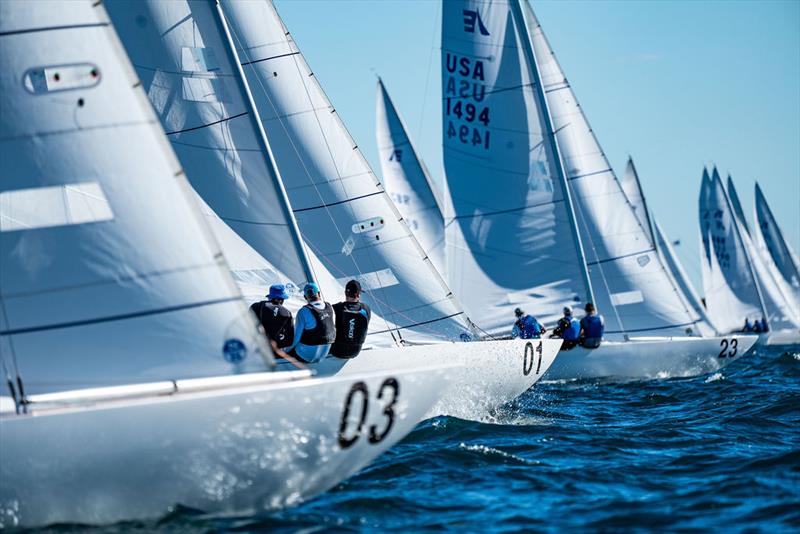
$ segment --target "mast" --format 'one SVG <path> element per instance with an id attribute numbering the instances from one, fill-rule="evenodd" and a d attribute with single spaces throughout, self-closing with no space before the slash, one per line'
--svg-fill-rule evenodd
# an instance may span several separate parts
<path id="1" fill-rule="evenodd" d="M 518 0 L 508 0 L 515 23 L 523 31 L 518 31 L 534 82 L 534 89 L 538 104 L 545 117 L 544 124 L 546 136 L 550 138 L 555 154 L 555 167 L 568 207 L 567 212 L 569 216 L 573 239 L 576 244 L 584 281 L 588 294 L 587 302 L 595 302 L 594 295 L 588 270 L 585 253 L 580 235 L 569 185 L 567 181 L 563 161 L 553 126 L 552 119 L 544 92 L 536 61 L 524 22 L 524 17 Z"/>
<path id="2" fill-rule="evenodd" d="M 315 281 L 315 277 L 293 212 L 278 168 L 268 140 L 264 130 L 248 83 L 244 73 L 229 30 L 221 4 L 219 0 L 210 0 L 215 6 L 214 10 L 218 16 L 216 20 L 227 42 L 227 50 L 236 72 L 236 81 L 245 97 L 249 117 L 254 128 L 268 167 L 274 171 L 274 184 L 279 194 L 281 209 L 289 224 L 293 241 L 303 265 L 303 269 L 309 282 Z"/>

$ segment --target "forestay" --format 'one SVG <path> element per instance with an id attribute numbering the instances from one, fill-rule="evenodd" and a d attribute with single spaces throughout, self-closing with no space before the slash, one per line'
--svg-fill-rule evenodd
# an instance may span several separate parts
<path id="1" fill-rule="evenodd" d="M 398 331 L 400 337 L 408 340 L 459 339 L 471 333 L 462 309 L 417 242 L 341 121 L 271 3 L 265 2 L 223 1 L 221 5 L 290 201 L 305 241 L 327 269 L 342 283 L 351 278 L 359 278 L 365 291 L 364 299 Z"/>
<path id="2" fill-rule="evenodd" d="M 107 2 L 109 12 L 155 110 L 194 188 L 212 211 L 206 210 L 216 234 L 224 245 L 233 245 L 220 219 L 267 261 L 265 266 L 256 269 L 252 262 L 234 266 L 237 277 L 254 281 L 264 287 L 278 281 L 302 286 L 311 276 L 290 210 L 262 133 L 256 110 L 252 108 L 233 53 L 220 22 L 214 2 L 177 0 L 166 2 L 155 0 L 136 2 L 114 0 Z M 235 246 L 226 246 L 226 256 L 239 257 Z"/>
<path id="3" fill-rule="evenodd" d="M 101 4 L 52 2 L 34 11 L 22 2 L 0 2 L 0 94 L 3 100 L 0 116 L 0 301 L 0 351 L 5 378 L 17 378 L 27 394 L 265 370 L 269 362 L 218 247 L 201 216 L 187 196 L 189 186 Z"/>
<path id="4" fill-rule="evenodd" d="M 705 202 L 705 209 L 701 208 L 701 231 L 708 236 L 710 257 L 707 270 L 703 270 L 703 281 L 707 312 L 722 334 L 741 330 L 747 317 L 751 322 L 766 315 L 761 295 L 730 201 L 716 169 L 715 168 L 711 179 L 704 173 L 701 189 L 700 200 Z"/>
<path id="5" fill-rule="evenodd" d="M 649 333 L 669 335 L 690 332 L 696 327 L 696 318 L 684 304 L 679 294 L 671 284 L 665 267 L 661 262 L 648 235 L 649 231 L 638 219 L 597 140 L 530 6 L 523 1 L 529 31 L 541 73 L 541 77 L 571 190 L 598 308 L 605 313 L 607 334 L 613 335 Z"/>
<path id="6" fill-rule="evenodd" d="M 800 291 L 800 267 L 797 262 L 796 256 L 784 238 L 783 234 L 773 214 L 760 187 L 757 183 L 755 189 L 755 209 L 758 231 L 764 244 L 786 283 L 796 292 Z"/>
<path id="7" fill-rule="evenodd" d="M 513 321 L 513 308 L 520 306 L 545 321 L 554 322 L 564 305 L 577 305 L 591 298 L 562 172 L 535 66 L 527 60 L 525 26 L 508 1 L 490 3 L 471 0 L 444 2 L 442 25 L 442 92 L 444 162 L 454 218 L 446 227 L 448 280 L 474 320 L 486 331 L 507 333 Z"/>
<path id="8" fill-rule="evenodd" d="M 377 83 L 376 114 L 376 135 L 378 151 L 384 185 L 389 195 L 436 267 L 441 272 L 445 272 L 445 243 L 443 209 L 437 189 L 411 141 L 404 123 L 396 109 L 381 79 Z"/>

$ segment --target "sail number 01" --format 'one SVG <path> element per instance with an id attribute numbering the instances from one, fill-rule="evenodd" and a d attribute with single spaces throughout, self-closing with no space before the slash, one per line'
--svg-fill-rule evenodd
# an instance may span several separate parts
<path id="1" fill-rule="evenodd" d="M 532 372 L 534 360 L 536 359 L 534 353 L 538 354 L 538 362 L 536 368 L 536 374 L 537 376 L 540 372 L 543 354 L 543 345 L 541 340 L 535 349 L 532 342 L 527 342 L 524 349 L 523 368 L 523 373 L 526 377 Z"/>
<path id="2" fill-rule="evenodd" d="M 370 402 L 368 388 L 365 382 L 359 381 L 353 384 L 346 397 L 338 434 L 338 443 L 342 449 L 347 449 L 356 443 L 361 436 L 366 422 Z M 386 422 L 380 431 L 376 425 L 369 426 L 368 440 L 369 444 L 377 444 L 384 440 L 389 433 L 394 423 L 395 417 L 394 409 L 399 395 L 399 383 L 395 378 L 391 377 L 384 380 L 378 391 L 377 400 L 381 400 L 391 394 L 391 400 L 383 409 L 383 414 L 386 418 Z M 350 427 L 350 414 L 355 401 L 355 409 L 360 409 L 359 421 L 354 431 Z M 357 400 L 360 396 L 360 407 Z"/>

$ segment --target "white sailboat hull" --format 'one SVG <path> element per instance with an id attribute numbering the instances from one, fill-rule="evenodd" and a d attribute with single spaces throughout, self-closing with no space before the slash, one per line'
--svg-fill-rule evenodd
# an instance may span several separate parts
<path id="1" fill-rule="evenodd" d="M 633 338 L 629 341 L 604 341 L 601 346 L 595 349 L 576 347 L 568 351 L 562 351 L 546 375 L 544 380 L 560 380 L 610 378 L 633 379 L 649 379 L 696 376 L 714 372 L 750 352 L 758 338 L 752 335 L 730 335 L 723 337 L 704 338 L 684 337 L 662 338 Z"/>
<path id="2" fill-rule="evenodd" d="M 782 329 L 759 334 L 758 346 L 800 346 L 800 330 Z"/>
<path id="3" fill-rule="evenodd" d="M 217 390 L 103 403 L 88 406 L 47 410 L 31 415 L 4 414 L 0 421 L 0 527 L 47 525 L 56 522 L 103 523 L 163 516 L 176 504 L 216 513 L 270 509 L 291 505 L 329 489 L 363 467 L 410 432 L 437 399 L 451 369 L 428 366 L 422 369 L 293 380 L 287 372 L 281 383 L 229 387 Z"/>
<path id="4" fill-rule="evenodd" d="M 404 369 L 418 367 L 422 365 L 461 364 L 454 371 L 448 374 L 448 384 L 441 390 L 439 401 L 425 414 L 424 418 L 446 415 L 471 420 L 484 420 L 491 419 L 493 411 L 522 394 L 535 384 L 550 367 L 559 351 L 562 340 L 553 339 L 503 340 L 464 343 L 447 343 L 394 348 L 363 350 L 356 358 L 348 360 L 329 357 L 311 367 L 321 374 L 334 374 L 338 376 L 348 376 L 355 373 L 372 372 L 389 369 Z M 278 368 L 289 369 L 289 363 L 281 363 Z"/>

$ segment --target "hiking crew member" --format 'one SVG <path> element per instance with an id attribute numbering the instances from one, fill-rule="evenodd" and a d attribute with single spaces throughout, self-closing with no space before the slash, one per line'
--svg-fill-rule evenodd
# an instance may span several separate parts
<path id="1" fill-rule="evenodd" d="M 366 338 L 371 317 L 371 309 L 365 304 L 360 302 L 361 286 L 357 280 L 350 280 L 345 286 L 345 301 L 333 305 L 335 316 L 336 338 L 330 350 L 331 355 L 340 358 L 353 358 L 358 355 Z"/>
<path id="2" fill-rule="evenodd" d="M 581 345 L 587 348 L 596 348 L 600 346 L 604 332 L 604 319 L 602 315 L 598 315 L 593 304 L 590 302 L 585 305 L 586 315 L 581 319 L 580 324 L 581 329 L 580 334 L 580 341 Z"/>
<path id="3" fill-rule="evenodd" d="M 570 350 L 578 344 L 580 336 L 581 326 L 579 322 L 572 314 L 572 309 L 569 305 L 563 308 L 563 317 L 559 321 L 556 327 L 550 337 L 559 337 L 563 340 L 561 350 Z"/>
<path id="4" fill-rule="evenodd" d="M 297 312 L 293 342 L 285 351 L 308 363 L 314 363 L 326 357 L 335 338 L 334 314 L 332 306 L 322 300 L 318 286 L 313 282 L 305 285 L 303 292 L 307 304 Z"/>
<path id="5" fill-rule="evenodd" d="M 284 348 L 291 344 L 294 334 L 293 320 L 291 312 L 283 306 L 284 301 L 290 297 L 287 295 L 284 284 L 276 284 L 271 286 L 265 300 L 251 304 L 250 308 L 256 315 L 266 334 L 270 340 L 274 342 L 278 348 Z"/>
<path id="6" fill-rule="evenodd" d="M 513 340 L 518 337 L 522 339 L 527 339 L 540 338 L 540 336 L 546 332 L 545 327 L 538 322 L 534 317 L 526 314 L 519 308 L 515 308 L 515 315 L 517 319 L 512 329 L 511 336 Z"/>
<path id="7" fill-rule="evenodd" d="M 749 318 L 746 318 L 742 332 L 753 332 L 754 327 L 753 326 L 750 322 Z"/>

